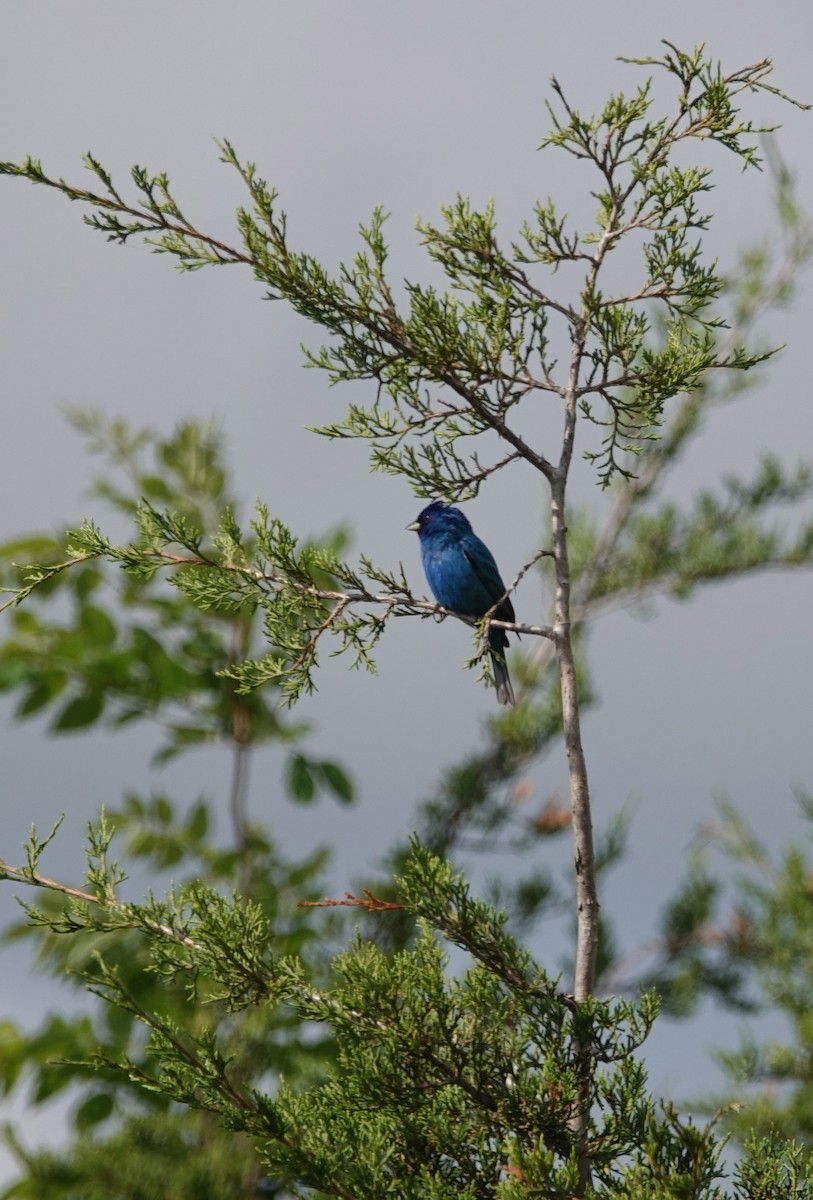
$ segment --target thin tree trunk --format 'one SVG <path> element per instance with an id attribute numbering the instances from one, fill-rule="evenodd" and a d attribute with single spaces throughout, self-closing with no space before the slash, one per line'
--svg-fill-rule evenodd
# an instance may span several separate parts
<path id="1" fill-rule="evenodd" d="M 560 462 L 550 481 L 552 536 L 556 579 L 554 617 L 555 642 L 560 674 L 563 732 L 568 764 L 574 850 L 577 910 L 577 941 L 573 992 L 577 1002 L 584 1001 L 594 990 L 598 942 L 598 912 L 590 796 L 586 762 L 581 734 L 578 687 L 573 649 L 571 614 L 571 584 L 567 535 L 566 491 L 576 432 L 578 374 L 584 346 L 585 328 L 582 320 L 574 326 L 568 387 L 565 397 L 565 426 Z M 583 1196 L 592 1178 L 588 1137 L 595 1065 L 589 1044 L 576 1036 L 575 1049 L 578 1080 L 576 1106 L 572 1122 L 579 1161 L 579 1186 L 576 1195 Z"/>
<path id="2" fill-rule="evenodd" d="M 572 641 L 570 614 L 570 581 L 563 488 L 556 485 L 552 496 L 553 540 L 556 569 L 555 622 L 554 626 L 560 671 L 563 730 L 569 773 L 577 900 L 577 944 L 573 991 L 576 1001 L 583 1000 L 592 993 L 595 981 L 598 940 L 598 901 L 596 887 L 591 807 L 586 763 L 581 733 L 578 688 Z"/>

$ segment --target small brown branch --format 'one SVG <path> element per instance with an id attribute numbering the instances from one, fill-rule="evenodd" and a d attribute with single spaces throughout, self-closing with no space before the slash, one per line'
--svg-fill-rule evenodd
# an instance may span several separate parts
<path id="1" fill-rule="evenodd" d="M 480 419 L 502 438 L 515 448 L 519 457 L 522 457 L 549 479 L 553 476 L 553 466 L 545 456 L 534 450 L 513 430 L 508 426 L 504 420 L 491 412 L 483 396 L 474 389 L 466 388 L 456 376 L 444 370 L 439 377 L 445 384 L 464 398 Z"/>
<path id="2" fill-rule="evenodd" d="M 570 323 L 578 317 L 576 311 L 568 305 L 559 302 L 533 284 L 524 270 L 517 266 L 510 265 L 507 274 L 512 283 L 545 308 L 558 313 Z M 561 254 L 562 260 L 575 261 L 582 259 L 592 260 L 592 256 L 581 252 L 571 254 Z"/>
<path id="3" fill-rule="evenodd" d="M 0 604 L 0 613 L 17 605 L 39 585 L 53 578 L 67 569 L 97 557 L 95 553 L 87 553 L 69 559 L 62 562 L 41 568 L 43 572 L 42 578 L 30 583 L 20 589 L 0 588 L 0 594 L 10 594 L 8 600 Z"/>
<path id="4" fill-rule="evenodd" d="M 465 487 L 468 488 L 475 484 L 481 483 L 487 478 L 504 467 L 517 460 L 521 457 L 518 451 L 513 451 L 502 459 L 488 467 L 483 468 L 476 474 L 467 476 Z"/>
<path id="5" fill-rule="evenodd" d="M 405 906 L 399 903 L 376 898 L 369 889 L 364 889 L 362 897 L 357 897 L 346 891 L 343 899 L 324 898 L 320 901 L 303 901 L 298 903 L 297 907 L 312 907 L 316 908 L 329 907 L 360 907 L 371 913 L 394 910 L 403 910 Z"/>
<path id="6" fill-rule="evenodd" d="M 0 879 L 5 879 L 61 893 L 73 899 L 96 905 L 108 904 L 107 900 L 103 901 L 96 895 L 68 885 L 44 876 L 27 868 L 16 867 L 0 859 Z"/>
<path id="7" fill-rule="evenodd" d="M 294 666 L 299 666 L 317 639 L 337 621 L 348 607 L 364 604 L 386 607 L 385 620 L 392 614 L 451 617 L 470 625 L 478 625 L 484 618 L 455 612 L 432 601 L 417 598 L 406 592 L 401 594 L 372 592 L 364 589 L 347 592 L 321 588 L 297 580 L 287 579 L 233 563 L 224 563 L 211 559 L 147 549 L 137 550 L 131 548 L 130 554 L 139 554 L 146 558 L 158 558 L 169 567 L 204 567 L 242 576 L 271 593 L 289 586 L 316 600 L 335 601 L 335 605 L 318 627 Z M 554 630 L 551 626 L 494 620 L 490 623 L 511 632 L 546 638 L 554 638 Z M 522 567 L 505 595 L 511 594 L 525 574 L 540 558 L 553 555 L 553 551 L 543 549 Z M 102 555 L 87 554 L 46 569 L 48 576 Z M 29 588 L 16 593 L 0 610 L 15 603 L 20 594 Z"/>
<path id="8" fill-rule="evenodd" d="M 141 554 L 146 557 L 159 557 L 170 565 L 191 566 L 201 566 L 211 567 L 223 565 L 216 563 L 213 559 L 174 555 L 166 551 L 160 551 L 130 548 L 130 552 L 134 555 Z M 225 568 L 232 571 L 238 570 L 235 566 Z"/>
<path id="9" fill-rule="evenodd" d="M 545 557 L 554 557 L 554 552 L 544 548 L 531 558 L 520 570 L 505 592 L 480 619 L 485 622 L 483 628 L 483 644 L 487 643 L 489 630 L 493 627 L 502 629 L 519 634 L 526 631 L 518 627 L 518 623 L 492 619 L 492 615 L 515 590 L 519 583 L 531 567 Z M 555 640 L 555 630 L 548 626 L 531 627 L 538 631 L 537 635 Z"/>
<path id="10" fill-rule="evenodd" d="M 131 927 L 141 929 L 147 932 L 159 933 L 178 944 L 196 949 L 200 949 L 197 943 L 165 923 L 153 922 L 142 917 L 136 920 L 129 906 L 112 896 L 102 896 L 79 889 L 42 875 L 29 868 L 19 868 L 0 860 L 0 880 L 6 879 L 66 895 L 72 899 L 102 908 L 108 908 L 131 920 Z"/>
<path id="11" fill-rule="evenodd" d="M 611 404 L 615 403 L 614 399 L 606 394 L 614 389 L 629 387 L 634 387 L 643 380 L 639 372 L 625 372 L 614 378 L 609 378 L 606 374 L 599 380 L 595 382 L 591 380 L 580 385 L 579 390 L 579 397 L 594 393 L 598 393 Z M 595 364 L 596 372 L 599 364 Z M 601 424 L 605 422 L 595 422 Z"/>
<path id="12" fill-rule="evenodd" d="M 64 179 L 53 179 L 43 174 L 34 177 L 21 171 L 15 171 L 19 175 L 28 178 L 31 182 L 56 189 L 72 200 L 78 200 L 108 212 L 125 215 L 146 223 L 157 233 L 163 231 L 176 234 L 183 238 L 188 238 L 207 246 L 216 252 L 222 263 L 239 263 L 254 265 L 254 260 L 234 247 L 196 229 L 188 223 L 180 224 L 167 219 L 166 215 L 158 213 L 148 205 L 136 207 L 126 204 L 115 191 L 112 198 L 83 189 L 71 187 Z M 150 229 L 140 229 L 132 233 L 147 234 Z"/>
<path id="13" fill-rule="evenodd" d="M 344 612 L 350 603 L 350 598 L 342 598 L 328 614 L 305 644 L 301 652 L 289 669 L 294 672 L 306 661 L 309 655 L 313 652 L 318 641 L 323 634 L 340 620 Z"/>
<path id="14" fill-rule="evenodd" d="M 660 285 L 656 287 L 646 284 L 636 293 L 614 296 L 599 301 L 597 308 L 608 308 L 621 306 L 645 300 L 656 299 L 673 296 L 679 294 L 675 289 Z"/>

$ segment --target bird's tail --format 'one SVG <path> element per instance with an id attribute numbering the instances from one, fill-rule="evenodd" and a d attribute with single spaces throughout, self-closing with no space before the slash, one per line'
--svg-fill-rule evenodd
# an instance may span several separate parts
<path id="1" fill-rule="evenodd" d="M 498 702 L 504 705 L 515 706 L 516 704 L 512 686 L 505 659 L 504 654 L 492 651 L 491 657 Z"/>

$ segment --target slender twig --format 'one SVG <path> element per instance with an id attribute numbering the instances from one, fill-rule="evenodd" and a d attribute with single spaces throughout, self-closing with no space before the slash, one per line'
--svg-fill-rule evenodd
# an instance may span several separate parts
<path id="1" fill-rule="evenodd" d="M 132 233 L 165 232 L 175 234 L 184 239 L 189 238 L 212 249 L 222 264 L 237 263 L 254 266 L 254 259 L 236 248 L 197 229 L 188 222 L 178 223 L 168 218 L 166 214 L 147 204 L 135 207 L 124 202 L 120 195 L 111 186 L 111 196 L 106 196 L 84 189 L 73 187 L 63 179 L 55 179 L 47 176 L 40 170 L 35 173 L 17 168 L 13 168 L 13 164 L 0 164 L 5 169 L 4 173 L 24 176 L 34 183 L 59 190 L 71 200 L 79 200 L 104 211 L 129 216 L 145 224 L 145 228 L 132 229 Z"/>
<path id="2" fill-rule="evenodd" d="M 27 868 L 17 867 L 0 859 L 0 876 L 13 882 L 18 882 L 52 891 L 58 892 L 76 900 L 93 904 L 98 904 L 102 903 L 97 895 L 63 883 L 42 875 L 37 872 Z"/>
<path id="3" fill-rule="evenodd" d="M 230 741 L 232 756 L 232 768 L 229 795 L 229 809 L 233 826 L 236 845 L 241 864 L 238 882 L 240 891 L 248 895 L 250 891 L 251 863 L 249 858 L 250 832 L 247 815 L 248 779 L 252 733 L 251 713 L 245 698 L 233 691 L 229 697 L 231 722 Z M 238 616 L 233 619 L 229 664 L 236 665 L 248 655 L 251 635 L 251 622 L 243 617 Z"/>
<path id="4" fill-rule="evenodd" d="M 238 564 L 219 562 L 214 559 L 147 549 L 138 550 L 130 549 L 131 554 L 137 553 L 146 558 L 158 558 L 169 567 L 202 567 L 239 575 L 257 584 L 270 595 L 286 588 L 293 588 L 316 600 L 335 602 L 335 606 L 320 623 L 309 642 L 310 646 L 338 620 L 349 607 L 360 605 L 385 606 L 388 616 L 394 609 L 400 616 L 409 615 L 452 617 L 470 625 L 479 625 L 484 617 L 458 613 L 432 601 L 416 598 L 410 593 L 375 592 L 364 589 L 345 591 L 324 588 L 288 578 L 282 579 L 276 574 L 257 570 Z M 491 625 L 511 632 L 552 639 L 555 633 L 551 626 L 498 620 L 491 620 Z M 494 607 L 513 591 L 530 568 L 544 556 L 552 556 L 552 550 L 541 550 L 523 565 L 505 594 Z M 44 569 L 46 578 L 101 555 L 93 553 L 83 555 Z M 36 583 L 16 591 L 0 610 L 13 604 L 36 587 Z M 304 651 L 297 663 L 304 661 Z"/>
<path id="5" fill-rule="evenodd" d="M 79 889 L 42 875 L 30 868 L 21 868 L 0 860 L 0 878 L 2 878 L 66 895 L 72 899 L 92 905 L 109 909 L 131 918 L 132 928 L 141 928 L 148 932 L 158 933 L 172 941 L 190 948 L 202 949 L 200 945 L 165 923 L 154 922 L 142 917 L 136 921 L 129 906 L 111 896 L 102 896 Z"/>
<path id="6" fill-rule="evenodd" d="M 360 898 L 346 891 L 342 899 L 326 898 L 319 901 L 299 901 L 297 907 L 360 907 L 371 913 L 394 910 L 402 910 L 406 907 L 402 903 L 384 900 L 374 896 L 370 889 L 365 888 Z"/>

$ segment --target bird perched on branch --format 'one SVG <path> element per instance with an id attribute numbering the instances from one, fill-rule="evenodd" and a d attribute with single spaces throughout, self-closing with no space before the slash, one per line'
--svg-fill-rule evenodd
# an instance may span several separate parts
<path id="1" fill-rule="evenodd" d="M 493 556 L 486 546 L 475 534 L 466 516 L 457 508 L 435 500 L 425 508 L 407 528 L 419 534 L 422 562 L 427 580 L 436 601 L 444 607 L 462 615 L 481 617 L 496 605 L 493 615 L 495 619 L 514 622 L 515 618 L 513 607 Z M 508 643 L 507 630 L 491 627 L 488 637 L 498 701 L 502 704 L 515 705 L 515 700 L 505 658 Z"/>

